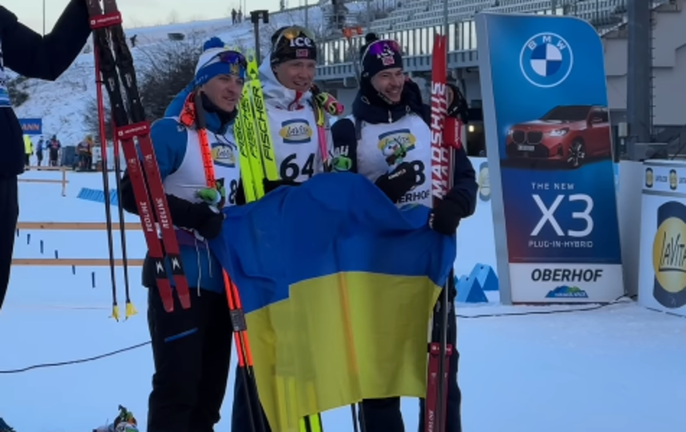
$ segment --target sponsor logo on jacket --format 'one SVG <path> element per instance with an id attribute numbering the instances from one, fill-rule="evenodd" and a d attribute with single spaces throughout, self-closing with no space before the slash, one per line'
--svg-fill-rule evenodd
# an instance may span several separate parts
<path id="1" fill-rule="evenodd" d="M 285 144 L 303 144 L 311 142 L 313 134 L 312 128 L 310 126 L 308 121 L 304 119 L 293 119 L 282 122 L 282 126 L 279 132 L 279 136 L 281 136 Z"/>
<path id="2" fill-rule="evenodd" d="M 234 144 L 229 142 L 221 143 L 217 142 L 212 144 L 211 147 L 212 158 L 215 165 L 228 168 L 236 168 L 236 156 L 237 146 Z"/>

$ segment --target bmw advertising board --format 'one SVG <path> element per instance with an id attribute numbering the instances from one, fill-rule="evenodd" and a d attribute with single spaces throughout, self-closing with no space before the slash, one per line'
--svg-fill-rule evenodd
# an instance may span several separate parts
<path id="1" fill-rule="evenodd" d="M 612 148 L 602 43 L 595 29 L 586 22 L 572 17 L 479 13 L 476 18 L 481 82 L 499 275 L 501 286 L 501 301 L 511 303 L 609 302 L 624 294 Z"/>
<path id="2" fill-rule="evenodd" d="M 640 255 L 639 276 L 639 303 L 646 307 L 676 314 L 686 316 L 686 203 L 686 163 L 671 161 L 651 161 L 644 163 L 644 183 L 642 197 Z"/>

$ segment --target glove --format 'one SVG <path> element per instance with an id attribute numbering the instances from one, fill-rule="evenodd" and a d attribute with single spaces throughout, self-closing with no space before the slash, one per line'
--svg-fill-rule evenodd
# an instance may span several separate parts
<path id="1" fill-rule="evenodd" d="M 393 203 L 397 203 L 401 198 L 415 186 L 416 182 L 416 174 L 411 164 L 407 162 L 403 162 L 392 172 L 381 176 L 376 180 L 375 184 Z"/>
<path id="2" fill-rule="evenodd" d="M 203 188 L 196 192 L 196 196 L 201 199 L 208 204 L 214 206 L 219 209 L 223 208 L 225 204 L 226 198 L 226 190 L 224 186 L 224 179 L 218 179 L 215 184 L 215 188 Z"/>
<path id="3" fill-rule="evenodd" d="M 173 195 L 166 194 L 172 221 L 176 226 L 188 229 L 193 229 L 200 235 L 206 239 L 213 239 L 219 236 L 223 225 L 224 215 L 215 207 L 205 202 L 193 203 Z"/>
<path id="4" fill-rule="evenodd" d="M 431 213 L 429 219 L 429 227 L 439 233 L 449 236 L 451 236 L 455 234 L 462 217 L 460 206 L 448 199 L 443 199 Z"/>
<path id="5" fill-rule="evenodd" d="M 217 209 L 203 202 L 201 203 L 192 204 L 190 209 L 191 217 L 194 221 L 194 226 L 190 227 L 207 240 L 212 240 L 220 235 L 224 219 L 224 214 Z"/>
<path id="6" fill-rule="evenodd" d="M 331 94 L 323 92 L 314 93 L 314 98 L 318 105 L 326 111 L 329 115 L 336 116 L 343 114 L 345 108 L 344 105 L 334 98 Z"/>

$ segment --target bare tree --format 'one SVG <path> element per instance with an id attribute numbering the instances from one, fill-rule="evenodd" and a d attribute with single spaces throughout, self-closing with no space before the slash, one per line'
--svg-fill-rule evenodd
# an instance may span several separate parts
<path id="1" fill-rule="evenodd" d="M 194 78 L 196 65 L 202 50 L 202 42 L 194 37 L 190 37 L 180 41 L 164 41 L 146 48 L 140 48 L 145 58 L 139 65 L 139 84 L 141 99 L 146 109 L 146 113 L 149 120 L 153 121 L 164 116 L 165 111 L 173 98 L 187 86 Z"/>
<path id="2" fill-rule="evenodd" d="M 85 110 L 83 114 L 83 120 L 88 134 L 94 136 L 94 142 L 98 144 L 101 142 L 100 129 L 100 118 L 98 114 L 97 101 L 94 97 L 87 102 Z M 107 94 L 103 94 L 103 99 L 105 135 L 107 140 L 110 141 L 113 139 L 113 128 L 111 114 L 111 108 Z"/>

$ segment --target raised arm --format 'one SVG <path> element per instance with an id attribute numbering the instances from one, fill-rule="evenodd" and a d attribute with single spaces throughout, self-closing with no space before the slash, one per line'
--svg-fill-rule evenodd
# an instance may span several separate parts
<path id="1" fill-rule="evenodd" d="M 86 0 L 71 0 L 50 33 L 43 37 L 18 21 L 16 15 L 0 5 L 0 38 L 2 46 L 2 52 L 5 66 L 26 77 L 50 80 L 55 80 L 69 67 L 79 54 L 84 46 L 91 32 Z"/>

